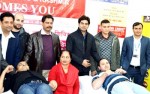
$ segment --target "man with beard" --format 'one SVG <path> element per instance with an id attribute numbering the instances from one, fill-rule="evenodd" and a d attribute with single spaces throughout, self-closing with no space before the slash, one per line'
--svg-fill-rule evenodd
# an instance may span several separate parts
<path id="1" fill-rule="evenodd" d="M 23 27 L 24 19 L 24 17 L 22 13 L 16 13 L 15 16 L 15 18 L 12 31 L 13 35 L 18 38 L 19 42 L 20 50 L 20 60 L 21 58 L 20 62 L 22 60 L 25 53 L 27 47 L 27 43 L 30 35 L 27 33 Z"/>
<path id="2" fill-rule="evenodd" d="M 29 65 L 31 70 L 36 71 L 42 74 L 43 74 L 44 77 L 48 77 L 49 70 L 56 64 L 56 60 L 58 64 L 59 61 L 61 48 L 60 47 L 60 43 L 59 36 L 55 34 L 51 31 L 53 26 L 54 19 L 52 15 L 47 14 L 42 17 L 42 24 L 43 28 L 38 32 L 32 34 L 29 39 L 26 53 L 24 57 L 24 60 L 27 61 L 28 65 Z"/>

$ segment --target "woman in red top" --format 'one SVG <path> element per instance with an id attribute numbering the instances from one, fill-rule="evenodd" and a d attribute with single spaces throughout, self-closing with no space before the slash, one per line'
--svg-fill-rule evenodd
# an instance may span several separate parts
<path id="1" fill-rule="evenodd" d="M 52 68 L 49 73 L 48 80 L 51 83 L 49 83 L 52 88 L 54 92 L 54 94 L 79 94 L 79 82 L 78 71 L 74 66 L 70 64 L 71 60 L 71 57 L 69 51 L 65 50 L 63 51 L 62 52 L 60 59 L 60 63 L 59 63 Z"/>

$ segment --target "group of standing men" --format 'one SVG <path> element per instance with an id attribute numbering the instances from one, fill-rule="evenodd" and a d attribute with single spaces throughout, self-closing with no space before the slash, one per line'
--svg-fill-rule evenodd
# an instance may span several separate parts
<path id="1" fill-rule="evenodd" d="M 105 19 L 101 21 L 100 26 L 101 32 L 97 33 L 94 38 L 87 30 L 90 24 L 90 18 L 86 16 L 81 16 L 78 20 L 78 29 L 67 37 L 66 49 L 70 51 L 72 55 L 72 64 L 78 68 L 80 77 L 81 76 L 85 75 L 89 75 L 89 70 L 91 70 L 91 75 L 96 75 L 97 71 L 97 64 L 99 64 L 94 61 L 98 62 L 102 59 L 107 59 L 110 63 L 111 70 L 115 71 L 116 69 L 121 68 L 128 72 L 125 74 L 128 78 L 133 80 L 136 84 L 143 85 L 143 82 L 145 74 L 147 70 L 150 66 L 150 39 L 144 36 L 142 36 L 143 24 L 139 22 L 135 22 L 132 27 L 133 32 L 133 36 L 126 37 L 123 42 L 121 56 L 120 53 L 120 45 L 119 40 L 116 35 L 114 35 L 111 31 L 110 24 L 109 20 L 105 20 Z"/>
<path id="2" fill-rule="evenodd" d="M 118 68 L 122 68 L 127 71 L 127 77 L 134 79 L 134 82 L 142 85 L 145 73 L 148 68 L 150 64 L 150 39 L 142 36 L 142 31 L 143 27 L 142 23 L 137 22 L 133 24 L 133 31 L 134 35 L 130 37 L 125 38 L 123 43 L 121 55 L 120 54 L 120 45 L 119 40 L 116 35 L 110 32 L 110 24 L 109 20 L 102 20 L 100 24 L 101 32 L 94 36 L 87 31 L 90 24 L 90 18 L 84 15 L 78 19 L 78 29 L 74 32 L 68 35 L 66 43 L 66 49 L 71 52 L 72 58 L 72 63 L 79 71 L 79 76 L 88 75 L 91 69 L 91 75 L 96 75 L 97 71 L 97 63 L 103 58 L 107 59 L 110 63 L 111 69 L 115 71 Z M 0 32 L 0 57 L 1 65 L 3 67 L 2 62 L 6 61 L 7 63 L 16 67 L 18 63 L 23 60 L 27 62 L 31 70 L 36 71 L 42 74 L 47 77 L 49 71 L 59 60 L 61 52 L 59 36 L 51 32 L 53 25 L 54 20 L 53 16 L 48 14 L 43 16 L 41 22 L 42 20 L 42 29 L 38 32 L 34 33 L 30 35 L 26 32 L 23 27 L 24 17 L 22 13 L 18 13 L 14 15 L 9 12 L 5 12 L 0 15 L 0 27 L 1 25 Z M 6 66 L 6 62 L 4 65 Z"/>
<path id="3" fill-rule="evenodd" d="M 42 30 L 31 35 L 28 34 L 23 27 L 24 19 L 24 17 L 22 13 L 16 13 L 15 16 L 11 13 L 9 12 L 5 12 L 0 15 L 0 27 L 1 25 L 0 32 L 0 62 L 1 70 L 3 70 L 8 64 L 14 66 L 15 69 L 17 65 L 20 61 L 26 61 L 30 67 L 31 70 L 34 71 L 41 73 L 39 74 L 47 75 L 44 77 L 47 77 L 48 71 L 49 70 L 56 64 L 56 60 L 57 62 L 59 61 L 61 49 L 60 48 L 60 43 L 59 36 L 51 32 L 53 25 L 54 18 L 50 15 L 44 15 L 42 18 L 42 26 L 43 26 Z M 4 89 L 6 90 L 9 88 L 7 88 L 10 75 L 8 73 L 4 82 Z"/>
<path id="4" fill-rule="evenodd" d="M 12 13 L 8 12 L 3 12 L 0 17 L 1 23 L 1 28 L 0 32 L 1 36 L 1 43 L 2 57 L 8 62 L 6 63 L 13 65 L 15 68 L 19 61 L 25 60 L 30 66 L 31 70 L 34 70 L 41 73 L 42 75 L 42 70 L 48 70 L 52 68 L 56 63 L 56 61 L 59 61 L 60 54 L 61 50 L 60 47 L 60 43 L 59 36 L 51 32 L 53 25 L 54 18 L 50 15 L 44 15 L 42 18 L 42 24 L 43 28 L 38 32 L 34 33 L 35 34 L 30 35 L 26 32 L 25 31 L 23 27 L 24 17 L 22 13 L 19 13 L 15 14 L 15 17 Z"/>

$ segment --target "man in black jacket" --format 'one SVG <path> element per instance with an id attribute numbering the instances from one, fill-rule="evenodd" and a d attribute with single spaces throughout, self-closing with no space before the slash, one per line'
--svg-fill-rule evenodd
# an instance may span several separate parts
<path id="1" fill-rule="evenodd" d="M 95 42 L 93 35 L 91 35 L 91 34 L 87 32 L 87 30 L 90 24 L 90 18 L 86 16 L 84 16 L 84 15 L 80 17 L 78 21 L 79 26 L 77 30 L 69 35 L 68 36 L 67 38 L 66 49 L 70 51 L 72 55 L 72 62 L 71 62 L 75 67 L 79 69 L 79 74 L 80 76 L 85 75 L 89 75 L 90 67 L 94 66 L 93 65 L 91 61 L 90 63 L 90 56 L 92 56 L 93 57 L 95 61 L 99 62 L 100 58 L 97 52 Z M 95 69 L 94 71 L 96 71 Z"/>
<path id="2" fill-rule="evenodd" d="M 60 41 L 59 36 L 54 33 L 51 31 L 53 26 L 54 19 L 52 15 L 47 14 L 42 17 L 42 29 L 38 32 L 36 32 L 32 34 L 31 35 L 29 39 L 28 44 L 27 50 L 25 54 L 24 59 L 29 65 L 31 70 L 38 72 L 42 74 L 43 74 L 43 76 L 47 77 L 50 69 L 57 63 L 55 62 L 59 63 L 60 54 L 61 50 L 60 45 Z"/>
<path id="3" fill-rule="evenodd" d="M 27 33 L 23 27 L 24 19 L 24 17 L 22 13 L 16 13 L 15 16 L 15 18 L 13 26 L 12 32 L 15 37 L 19 39 L 20 53 L 20 61 L 22 61 L 27 47 L 27 43 L 30 35 Z"/>

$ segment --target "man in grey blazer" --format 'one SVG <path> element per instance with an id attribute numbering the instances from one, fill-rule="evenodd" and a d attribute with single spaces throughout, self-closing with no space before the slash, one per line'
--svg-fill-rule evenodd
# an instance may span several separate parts
<path id="1" fill-rule="evenodd" d="M 44 15 L 42 18 L 42 23 L 43 29 L 38 32 L 32 34 L 29 39 L 28 44 L 27 50 L 25 56 L 24 55 L 24 60 L 27 61 L 28 65 L 29 65 L 31 70 L 36 71 L 43 74 L 43 76 L 47 77 L 48 75 L 49 70 L 56 64 L 56 60 L 58 64 L 59 62 L 60 52 L 61 52 L 59 36 L 55 34 L 52 31 L 51 33 L 52 26 L 53 28 L 53 23 L 54 19 L 53 16 L 48 14 L 49 15 Z"/>
<path id="2" fill-rule="evenodd" d="M 142 85 L 143 84 L 144 76 L 149 66 L 150 68 L 150 42 L 149 38 L 142 36 L 143 24 L 139 22 L 135 22 L 132 27 L 134 35 L 129 37 L 125 38 L 123 43 L 121 57 L 121 64 L 122 68 L 126 70 L 128 75 L 127 76 L 132 79 L 133 79 L 134 82 L 140 85 Z"/>

